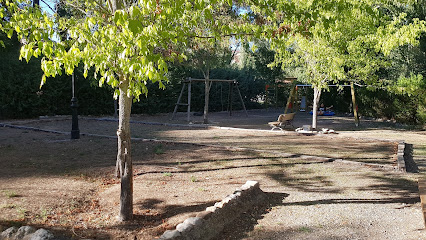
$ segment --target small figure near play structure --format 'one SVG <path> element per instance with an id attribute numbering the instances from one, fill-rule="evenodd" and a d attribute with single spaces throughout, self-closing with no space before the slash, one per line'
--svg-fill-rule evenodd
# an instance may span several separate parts
<path id="1" fill-rule="evenodd" d="M 329 106 L 331 107 L 325 107 L 323 103 L 322 102 L 319 108 L 318 107 L 317 115 L 328 116 L 333 116 L 336 114 L 332 111 L 333 105 Z M 311 116 L 313 114 L 311 110 L 310 112 Z"/>
<path id="2" fill-rule="evenodd" d="M 323 103 L 321 103 L 318 113 L 318 115 L 323 115 L 325 111 L 325 107 Z"/>

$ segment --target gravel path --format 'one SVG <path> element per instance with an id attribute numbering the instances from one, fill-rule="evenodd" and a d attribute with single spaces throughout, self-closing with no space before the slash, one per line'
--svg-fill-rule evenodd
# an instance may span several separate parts
<path id="1" fill-rule="evenodd" d="M 353 167 L 336 163 L 328 163 L 309 167 L 308 171 L 302 167 L 293 168 L 292 173 L 300 173 L 300 178 L 296 184 L 292 185 L 287 182 L 278 185 L 260 186 L 265 191 L 285 194 L 284 199 L 280 202 L 272 204 L 268 210 L 260 213 L 248 213 L 236 226 L 242 225 L 246 226 L 242 233 L 236 233 L 233 225 L 225 230 L 226 234 L 220 239 L 292 239 L 316 239 L 320 240 L 341 239 L 367 239 L 418 240 L 426 238 L 416 184 L 414 180 L 416 176 L 409 176 L 398 173 L 393 173 Z"/>

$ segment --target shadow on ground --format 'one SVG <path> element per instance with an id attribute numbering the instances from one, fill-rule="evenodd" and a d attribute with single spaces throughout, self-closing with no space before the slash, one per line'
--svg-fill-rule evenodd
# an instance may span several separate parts
<path id="1" fill-rule="evenodd" d="M 258 220 L 262 219 L 264 215 L 268 213 L 273 207 L 282 206 L 285 198 L 290 195 L 285 193 L 271 192 L 265 192 L 265 199 L 262 203 L 255 206 L 250 210 L 244 213 L 238 218 L 230 224 L 225 227 L 219 237 L 213 240 L 220 240 L 243 239 L 247 237 L 247 233 L 253 230 L 256 225 Z"/>

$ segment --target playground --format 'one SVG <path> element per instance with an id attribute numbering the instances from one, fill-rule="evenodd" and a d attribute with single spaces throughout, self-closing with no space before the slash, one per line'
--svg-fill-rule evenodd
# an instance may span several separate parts
<path id="1" fill-rule="evenodd" d="M 390 122 L 370 119 L 361 119 L 361 126 L 356 129 L 351 116 L 319 116 L 318 127 L 334 129 L 336 134 L 298 135 L 293 129 L 310 124 L 311 116 L 307 113 L 297 113 L 292 127 L 272 132 L 267 123 L 275 120 L 282 110 L 248 110 L 248 116 L 242 111 L 209 113 L 209 125 L 199 124 L 203 117 L 191 115 L 191 123 L 187 122 L 187 113 L 178 113 L 174 120 L 170 120 L 171 114 L 145 115 L 133 115 L 131 119 L 132 139 L 132 153 L 134 168 L 134 220 L 124 224 L 116 220 L 120 188 L 119 179 L 114 177 L 116 146 L 115 133 L 118 121 L 110 116 L 82 116 L 79 121 L 81 136 L 80 140 L 70 140 L 71 118 L 67 116 L 42 117 L 37 119 L 3 121 L 1 126 L 0 159 L 1 192 L 0 197 L 0 231 L 14 225 L 28 225 L 44 227 L 65 238 L 118 239 L 157 239 L 164 231 L 173 229 L 187 218 L 195 215 L 231 193 L 248 180 L 258 181 L 262 190 L 269 196 L 263 203 L 244 213 L 229 228 L 225 228 L 219 239 L 426 239 L 416 180 L 424 175 L 426 163 L 426 135 L 424 131 L 407 130 Z M 414 146 L 413 158 L 419 173 L 407 173 L 396 170 L 397 143 L 402 140 Z"/>
<path id="2" fill-rule="evenodd" d="M 426 0 L 414 1 L 159 1 L 85 0 L 29 1 L 8 0 L 0 2 L 0 126 L 0 240 L 35 239 L 106 239 L 219 240 L 308 239 L 321 240 L 366 239 L 418 240 L 426 238 Z"/>

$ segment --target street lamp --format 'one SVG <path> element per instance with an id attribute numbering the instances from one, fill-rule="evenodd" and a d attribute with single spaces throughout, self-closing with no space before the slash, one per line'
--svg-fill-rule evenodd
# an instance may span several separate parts
<path id="1" fill-rule="evenodd" d="M 78 115 L 77 111 L 78 105 L 77 99 L 75 96 L 75 87 L 74 72 L 72 75 L 72 97 L 71 101 L 72 117 L 72 122 L 71 139 L 79 139 L 80 137 L 80 131 L 78 125 Z"/>

